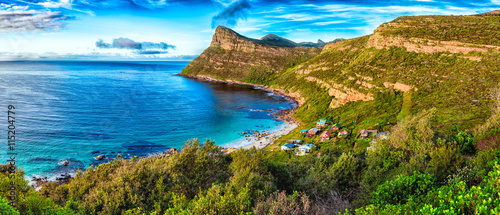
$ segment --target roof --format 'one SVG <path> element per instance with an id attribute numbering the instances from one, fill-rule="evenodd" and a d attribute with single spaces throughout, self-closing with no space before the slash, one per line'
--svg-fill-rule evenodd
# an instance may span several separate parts
<path id="1" fill-rule="evenodd" d="M 342 126 L 338 123 L 337 123 L 333 126 L 335 126 L 339 128 Z"/>
<path id="2" fill-rule="evenodd" d="M 302 145 L 298 148 L 309 148 L 309 149 L 313 147 L 317 147 L 313 144 L 304 144 L 306 145 Z"/>
<path id="3" fill-rule="evenodd" d="M 325 131 L 320 135 L 326 135 L 331 136 L 331 133 L 329 131 Z"/>
<path id="4" fill-rule="evenodd" d="M 325 118 L 321 119 L 320 118 L 320 122 L 333 122 Z"/>
<path id="5" fill-rule="evenodd" d="M 338 133 L 340 134 L 347 134 L 349 132 L 345 131 L 341 131 L 341 132 Z"/>
<path id="6" fill-rule="evenodd" d="M 319 129 L 315 128 L 312 128 L 308 131 L 312 131 L 319 132 Z"/>
<path id="7" fill-rule="evenodd" d="M 326 124 L 326 122 L 324 121 L 321 121 L 317 122 L 317 124 Z"/>

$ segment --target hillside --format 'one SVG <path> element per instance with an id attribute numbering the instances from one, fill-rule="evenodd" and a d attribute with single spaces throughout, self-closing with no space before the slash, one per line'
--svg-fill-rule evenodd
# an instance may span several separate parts
<path id="1" fill-rule="evenodd" d="M 357 130 L 380 123 L 393 125 L 404 116 L 435 107 L 438 111 L 435 125 L 444 132 L 456 125 L 463 129 L 470 129 L 483 122 L 490 114 L 491 101 L 486 93 L 500 82 L 499 41 L 500 18 L 492 13 L 473 16 L 427 16 L 401 17 L 380 26 L 370 35 L 358 38 L 327 44 L 317 56 L 317 49 L 293 48 L 285 48 L 262 45 L 247 39 L 228 29 L 221 27 L 217 29 L 210 47 L 184 69 L 181 74 L 198 75 L 206 75 L 223 80 L 228 79 L 267 85 L 277 89 L 282 89 L 298 97 L 304 105 L 296 114 L 307 123 L 320 117 L 339 117 L 342 123 L 357 121 Z M 376 104 L 375 98 L 385 93 L 392 95 L 393 104 L 384 108 L 366 108 Z M 350 108 L 343 108 L 347 103 Z"/>

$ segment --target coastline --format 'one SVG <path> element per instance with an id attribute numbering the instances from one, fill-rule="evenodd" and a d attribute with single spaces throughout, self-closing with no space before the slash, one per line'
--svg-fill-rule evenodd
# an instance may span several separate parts
<path id="1" fill-rule="evenodd" d="M 247 145 L 239 146 L 236 148 L 225 148 L 225 153 L 230 153 L 235 150 L 240 148 L 247 149 L 254 147 L 258 149 L 263 149 L 275 142 L 273 141 L 283 136 L 288 134 L 300 126 L 301 122 L 292 116 L 299 107 L 300 107 L 301 103 L 293 96 L 281 90 L 272 88 L 267 86 L 256 84 L 252 84 L 238 81 L 230 80 L 220 80 L 208 75 L 193 75 L 177 74 L 177 76 L 204 81 L 210 82 L 214 82 L 230 84 L 237 84 L 242 85 L 251 86 L 257 89 L 265 90 L 284 97 L 289 100 L 294 104 L 292 109 L 289 109 L 276 114 L 278 119 L 285 122 L 285 124 L 272 131 L 268 132 L 268 134 L 260 137 L 256 137 L 255 135 L 251 135 L 250 140 Z"/>

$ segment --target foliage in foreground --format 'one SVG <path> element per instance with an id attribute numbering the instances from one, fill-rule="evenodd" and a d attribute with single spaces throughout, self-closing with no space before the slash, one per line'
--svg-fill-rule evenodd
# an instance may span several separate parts
<path id="1" fill-rule="evenodd" d="M 7 188 L 11 180 L 5 172 L 0 174 L 1 200 L 0 209 L 9 214 L 112 214 L 330 214 L 355 212 L 359 214 L 413 213 L 422 214 L 475 214 L 498 213 L 500 183 L 500 149 L 494 148 L 478 152 L 474 159 L 466 159 L 468 155 L 462 153 L 460 144 L 456 144 L 457 136 L 442 139 L 432 126 L 434 109 L 404 118 L 394 129 L 390 139 L 380 141 L 373 145 L 373 150 L 361 151 L 344 150 L 332 143 L 316 143 L 319 147 L 315 152 L 303 157 L 292 156 L 286 151 L 240 150 L 228 155 L 223 154 L 222 149 L 209 140 L 202 144 L 198 140 L 188 141 L 181 153 L 129 160 L 117 159 L 79 173 L 68 185 L 58 185 L 54 182 L 45 185 L 40 192 L 34 191 L 23 178 L 23 171 L 17 170 L 16 176 L 18 203 L 14 208 L 4 202 L 8 196 Z"/>

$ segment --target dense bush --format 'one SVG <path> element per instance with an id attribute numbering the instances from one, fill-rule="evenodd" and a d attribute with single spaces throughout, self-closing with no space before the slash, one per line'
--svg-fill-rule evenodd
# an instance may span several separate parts
<path id="1" fill-rule="evenodd" d="M 377 205 L 394 204 L 402 204 L 406 203 L 410 199 L 414 199 L 412 200 L 420 199 L 424 196 L 436 186 L 436 179 L 433 175 L 427 174 L 423 174 L 418 172 L 414 172 L 412 176 L 407 176 L 399 175 L 396 179 L 391 181 L 387 181 L 383 184 L 379 186 L 376 191 L 372 193 L 372 203 Z"/>

